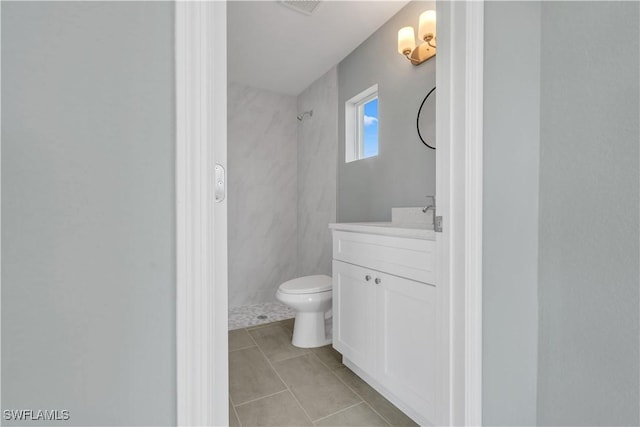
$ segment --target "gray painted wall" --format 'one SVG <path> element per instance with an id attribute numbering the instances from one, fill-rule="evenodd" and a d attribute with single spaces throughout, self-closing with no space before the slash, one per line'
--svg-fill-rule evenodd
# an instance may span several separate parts
<path id="1" fill-rule="evenodd" d="M 425 202 L 425 195 L 435 193 L 435 152 L 422 144 L 418 137 L 415 124 L 417 112 L 422 100 L 429 90 L 435 86 L 435 58 L 418 66 L 411 65 L 407 59 L 397 53 L 397 33 L 400 28 L 410 25 L 417 30 L 419 14 L 427 9 L 436 9 L 433 1 L 416 1 L 408 4 L 341 62 L 338 67 L 338 135 L 339 139 L 338 158 L 337 220 L 341 222 L 391 220 L 391 207 L 423 206 Z M 379 156 L 345 164 L 345 142 L 344 105 L 346 101 L 376 83 L 379 85 Z"/>
<path id="2" fill-rule="evenodd" d="M 337 124 L 338 107 L 337 68 L 333 68 L 302 92 L 297 98 L 298 114 L 313 109 L 313 117 L 305 117 L 298 125 L 298 275 L 332 274 L 332 237 L 327 225 L 336 221 L 336 186 L 338 137 Z"/>
<path id="3" fill-rule="evenodd" d="M 541 425 L 635 425 L 639 424 L 639 248 L 639 90 L 639 45 L 640 5 L 636 2 L 544 2 L 542 6 L 541 103 L 539 262 L 539 349 L 538 420 Z"/>
<path id="4" fill-rule="evenodd" d="M 236 83 L 229 83 L 228 88 L 228 198 L 229 304 L 231 308 L 265 302 L 275 301 L 275 293 L 280 284 L 295 277 L 297 272 L 297 140 L 296 97 L 278 94 Z"/>
<path id="5" fill-rule="evenodd" d="M 2 409 L 68 409 L 72 418 L 66 425 L 176 425 L 175 315 L 174 106 L 173 5 L 159 2 L 2 2 Z"/>
<path id="6" fill-rule="evenodd" d="M 483 425 L 536 425 L 537 341 L 537 325 L 538 193 L 540 92 L 540 2 L 495 2 L 485 2 L 484 128 L 483 279 Z"/>

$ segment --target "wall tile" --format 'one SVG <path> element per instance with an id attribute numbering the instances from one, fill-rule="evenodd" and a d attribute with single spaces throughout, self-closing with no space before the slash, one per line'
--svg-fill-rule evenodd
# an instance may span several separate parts
<path id="1" fill-rule="evenodd" d="M 313 109 L 313 117 L 307 117 L 298 124 L 298 226 L 298 272 L 300 276 L 315 274 L 331 274 L 332 242 L 328 224 L 336 220 L 336 179 L 338 136 L 337 123 L 338 113 L 337 70 L 335 66 L 298 96 L 298 113 Z"/>
<path id="2" fill-rule="evenodd" d="M 283 282 L 297 276 L 316 274 L 331 274 L 332 243 L 328 224 L 336 220 L 337 129 L 337 71 L 334 67 L 297 97 L 282 95 L 232 82 L 228 87 L 228 110 L 229 302 L 231 308 L 266 302 L 274 301 L 277 288 Z M 313 109 L 313 116 L 298 122 L 296 114 Z"/>
<path id="3" fill-rule="evenodd" d="M 297 142 L 296 97 L 278 94 L 230 82 L 228 89 L 228 207 L 229 220 L 228 229 L 229 265 L 229 307 L 236 307 L 274 300 L 277 287 L 283 282 L 295 277 L 297 266 Z"/>

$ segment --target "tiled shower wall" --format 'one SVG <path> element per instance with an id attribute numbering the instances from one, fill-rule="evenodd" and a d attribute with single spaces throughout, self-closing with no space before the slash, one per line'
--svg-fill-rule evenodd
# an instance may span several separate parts
<path id="1" fill-rule="evenodd" d="M 278 94 L 233 83 L 228 85 L 228 213 L 229 307 L 236 307 L 271 301 L 279 284 L 294 277 L 297 272 L 297 140 L 296 97 Z"/>
<path id="2" fill-rule="evenodd" d="M 327 223 L 335 221 L 336 205 L 337 131 L 337 73 L 334 67 L 297 97 L 279 94 L 235 83 L 228 84 L 228 192 L 229 304 L 230 308 L 274 301 L 277 288 L 282 282 L 301 275 L 316 274 L 331 274 L 331 237 Z M 298 122 L 296 115 L 312 108 L 313 116 Z"/>
<path id="3" fill-rule="evenodd" d="M 337 70 L 335 66 L 329 71 L 298 96 L 298 112 L 313 110 L 313 116 L 305 118 L 298 126 L 298 270 L 300 276 L 315 274 L 331 274 L 332 246 L 331 235 L 328 224 L 336 220 L 336 194 L 338 134 L 337 119 L 338 109 Z"/>

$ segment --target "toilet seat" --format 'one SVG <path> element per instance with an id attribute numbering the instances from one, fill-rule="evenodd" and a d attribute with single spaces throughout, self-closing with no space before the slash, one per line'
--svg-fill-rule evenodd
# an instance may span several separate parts
<path id="1" fill-rule="evenodd" d="M 286 294 L 308 294 L 332 291 L 332 277 L 325 275 L 313 275 L 311 276 L 306 276 L 293 279 L 286 282 L 280 285 L 279 291 Z"/>

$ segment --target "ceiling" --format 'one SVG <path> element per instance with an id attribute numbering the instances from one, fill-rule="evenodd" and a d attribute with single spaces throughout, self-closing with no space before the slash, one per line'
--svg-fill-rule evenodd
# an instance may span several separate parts
<path id="1" fill-rule="evenodd" d="M 227 8 L 228 55 L 228 80 L 284 94 L 297 95 L 351 52 L 405 5 L 409 1 L 321 1 L 311 16 L 307 16 L 285 7 L 276 1 L 229 1 Z"/>

